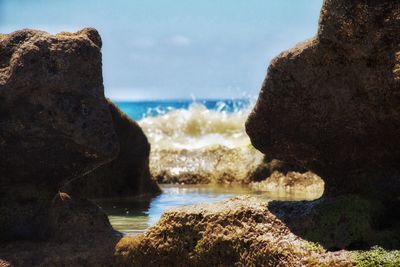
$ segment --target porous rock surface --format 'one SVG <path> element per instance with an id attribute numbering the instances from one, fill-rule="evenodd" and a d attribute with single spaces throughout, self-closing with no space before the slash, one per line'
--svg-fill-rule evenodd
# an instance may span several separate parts
<path id="1" fill-rule="evenodd" d="M 77 198 L 75 199 L 65 193 L 60 192 L 52 199 L 48 213 L 48 220 L 43 222 L 36 231 L 44 230 L 50 233 L 49 239 L 43 240 L 11 240 L 7 242 L 0 242 L 0 266 L 111 266 L 114 262 L 114 247 L 122 235 L 113 230 L 105 213 L 97 206 L 87 200 Z"/>
<path id="2" fill-rule="evenodd" d="M 160 149 L 153 151 L 150 157 L 150 165 L 151 173 L 158 182 L 164 184 L 171 184 L 175 183 L 182 184 L 247 184 L 251 181 L 265 179 L 268 175 L 268 169 L 264 160 L 263 154 L 253 148 L 230 148 L 220 145 L 216 145 L 208 147 L 195 149 Z"/>
<path id="3" fill-rule="evenodd" d="M 120 151 L 118 155 L 115 159 L 93 171 L 81 179 L 76 180 L 66 185 L 65 190 L 73 195 L 89 198 L 131 197 L 134 196 L 153 195 L 159 193 L 160 189 L 155 181 L 151 179 L 149 167 L 149 163 L 150 145 L 145 135 L 139 125 L 120 110 L 115 104 L 108 100 L 108 105 L 111 113 L 114 126 L 120 145 Z"/>
<path id="4" fill-rule="evenodd" d="M 373 189 L 384 190 L 387 195 L 398 194 L 400 183 L 399 175 L 400 145 L 400 34 L 400 2 L 390 0 L 370 1 L 325 0 L 322 8 L 319 28 L 317 36 L 298 45 L 294 48 L 282 53 L 272 61 L 255 107 L 246 124 L 246 129 L 254 146 L 271 157 L 304 166 L 325 179 L 327 192 L 358 192 Z M 368 186 L 369 180 L 373 186 Z M 361 180 L 364 186 L 360 186 Z"/>
<path id="5" fill-rule="evenodd" d="M 51 235 L 49 217 L 53 199 L 62 185 L 69 180 L 75 179 L 116 157 L 119 150 L 119 144 L 114 129 L 109 109 L 103 91 L 101 57 L 101 39 L 95 29 L 84 29 L 76 33 L 61 33 L 53 36 L 45 32 L 33 30 L 23 30 L 0 36 L 0 219 L 0 240 L 31 239 L 43 239 Z"/>
<path id="6" fill-rule="evenodd" d="M 157 224 L 144 234 L 136 237 L 123 237 L 116 246 L 116 261 L 119 266 L 352 266 L 352 260 L 347 252 L 341 251 L 333 253 L 327 252 L 320 246 L 306 241 L 295 235 L 275 216 L 268 209 L 268 204 L 255 198 L 241 197 L 230 200 L 209 204 L 203 204 L 171 209 L 165 213 Z"/>
<path id="7" fill-rule="evenodd" d="M 44 32 L 32 30 L 22 30 L 0 37 L 0 113 L 1 121 L 0 144 L 0 163 L 1 183 L 5 184 L 26 182 L 45 183 L 49 186 L 60 185 L 64 180 L 91 170 L 115 157 L 119 148 L 110 113 L 104 97 L 101 57 L 101 39 L 95 29 L 85 29 L 76 33 L 61 33 L 54 36 Z"/>

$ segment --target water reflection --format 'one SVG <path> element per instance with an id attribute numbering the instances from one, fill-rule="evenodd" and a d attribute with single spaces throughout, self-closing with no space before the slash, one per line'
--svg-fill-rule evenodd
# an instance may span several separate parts
<path id="1" fill-rule="evenodd" d="M 186 205 L 190 205 L 202 203 L 219 201 L 241 195 L 250 195 L 260 197 L 266 201 L 270 199 L 291 200 L 298 200 L 315 198 L 315 196 L 296 195 L 289 195 L 286 193 L 282 195 L 272 195 L 253 191 L 249 188 L 245 187 L 234 187 L 230 186 L 226 187 L 221 186 L 199 185 L 164 185 L 162 188 L 163 193 L 153 199 L 131 198 L 107 200 L 100 200 L 96 201 L 106 212 L 109 216 L 110 221 L 115 229 L 126 234 L 134 234 L 142 232 L 157 222 L 161 216 L 168 208 Z"/>

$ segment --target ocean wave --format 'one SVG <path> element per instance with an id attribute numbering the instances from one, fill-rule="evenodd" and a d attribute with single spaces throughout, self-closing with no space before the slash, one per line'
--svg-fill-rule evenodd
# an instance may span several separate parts
<path id="1" fill-rule="evenodd" d="M 142 118 L 139 123 L 147 136 L 152 147 L 150 157 L 150 168 L 153 178 L 163 184 L 247 184 L 252 191 L 275 193 L 280 195 L 298 195 L 302 199 L 313 199 L 321 195 L 323 191 L 323 181 L 316 175 L 275 160 L 271 161 L 266 159 L 264 155 L 253 147 L 245 131 L 245 122 L 251 110 L 250 102 L 230 103 L 221 101 L 212 103 L 193 103 L 183 107 L 181 103 L 170 106 L 155 107 L 147 110 L 147 115 Z"/>
<path id="2" fill-rule="evenodd" d="M 152 147 L 150 158 L 150 167 L 152 175 L 161 183 L 203 184 L 208 183 L 249 183 L 255 175 L 259 174 L 259 168 L 264 162 L 264 155 L 252 147 L 250 140 L 245 131 L 245 122 L 251 109 L 250 101 L 240 101 L 227 103 L 223 101 L 219 101 L 212 104 L 208 103 L 193 103 L 184 108 L 165 107 L 148 110 L 147 115 L 138 122 L 147 136 Z"/>
<path id="3" fill-rule="evenodd" d="M 241 106 L 231 111 L 227 111 L 227 105 L 220 101 L 215 109 L 208 109 L 205 105 L 197 103 L 193 103 L 186 109 L 175 109 L 172 107 L 157 111 L 159 115 L 155 116 L 147 116 L 139 121 L 140 126 L 142 127 L 154 149 L 197 149 L 215 145 L 219 145 L 230 148 L 236 148 L 249 146 L 250 142 L 249 138 L 245 132 L 245 122 L 250 111 L 250 107 L 245 107 Z M 148 112 L 153 115 L 154 110 Z"/>

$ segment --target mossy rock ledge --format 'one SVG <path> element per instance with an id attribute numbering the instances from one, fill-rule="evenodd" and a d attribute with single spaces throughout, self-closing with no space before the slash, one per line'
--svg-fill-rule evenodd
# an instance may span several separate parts
<path id="1" fill-rule="evenodd" d="M 317 243 L 329 251 L 352 250 L 366 250 L 362 253 L 349 253 L 361 261 L 363 267 L 368 259 L 378 262 L 383 266 L 396 266 L 399 260 L 397 252 L 386 251 L 382 249 L 395 250 L 400 248 L 400 140 L 400 71 L 400 37 L 399 33 L 400 17 L 400 2 L 390 0 L 368 1 L 324 0 L 317 35 L 282 53 L 272 60 L 255 106 L 246 123 L 246 130 L 254 147 L 270 157 L 301 166 L 321 177 L 326 185 L 322 199 L 309 202 L 272 202 L 268 204 L 269 210 L 289 228 L 292 233 L 306 240 Z"/>
<path id="2" fill-rule="evenodd" d="M 364 264 L 370 258 L 388 265 L 381 266 L 392 266 L 399 261 L 397 251 L 388 251 L 378 248 L 365 252 L 351 252 L 344 250 L 340 250 L 332 252 L 328 251 L 318 244 L 307 240 L 294 234 L 289 227 L 270 211 L 269 203 L 256 198 L 246 197 L 240 197 L 229 200 L 210 204 L 203 204 L 171 209 L 165 213 L 157 224 L 144 234 L 136 237 L 123 237 L 116 246 L 116 263 L 120 266 L 275 266 L 369 266 Z"/>

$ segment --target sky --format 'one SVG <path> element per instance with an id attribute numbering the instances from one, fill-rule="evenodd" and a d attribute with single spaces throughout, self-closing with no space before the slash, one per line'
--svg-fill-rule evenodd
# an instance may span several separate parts
<path id="1" fill-rule="evenodd" d="M 0 0 L 0 33 L 7 33 L 24 28 L 40 29 L 53 33 L 64 31 L 76 31 L 85 27 L 95 27 L 99 32 L 103 41 L 103 76 L 106 96 L 116 100 L 189 99 L 194 97 L 198 99 L 227 99 L 257 96 L 271 60 L 282 51 L 290 48 L 304 40 L 312 37 L 317 33 L 319 14 L 323 0 L 83 0 Z"/>

